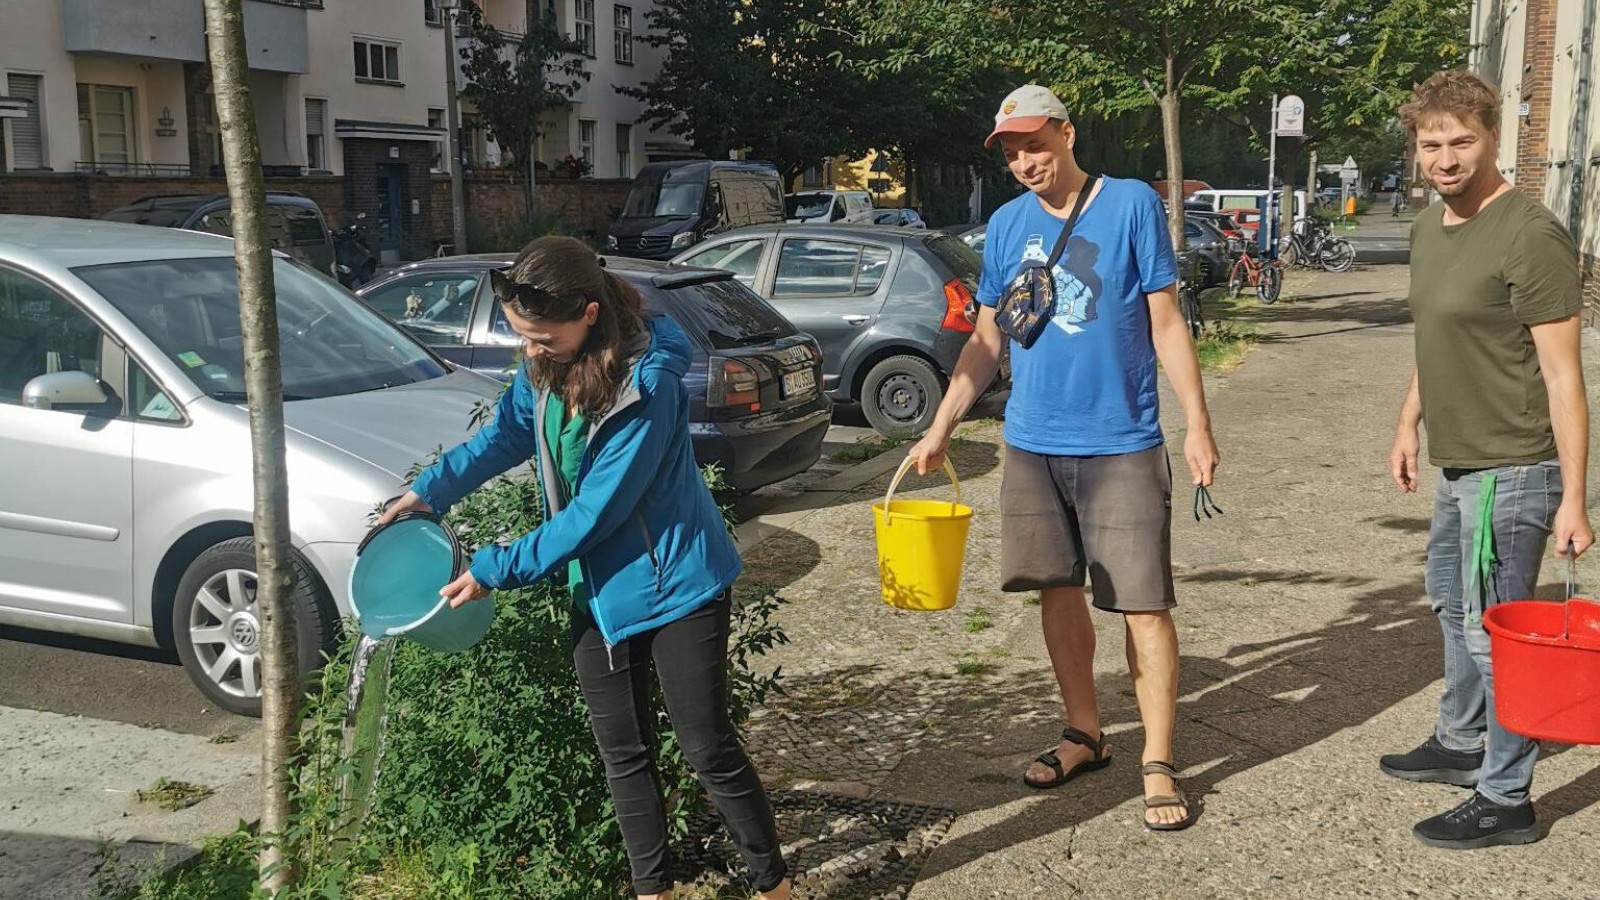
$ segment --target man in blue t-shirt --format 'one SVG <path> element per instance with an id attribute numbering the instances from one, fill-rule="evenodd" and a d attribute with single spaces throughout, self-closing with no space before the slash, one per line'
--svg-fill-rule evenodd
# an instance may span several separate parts
<path id="1" fill-rule="evenodd" d="M 1001 562 L 1004 591 L 1040 591 L 1044 635 L 1065 706 L 1066 726 L 1060 744 L 1039 756 L 1022 778 L 1031 787 L 1051 788 L 1110 762 L 1101 727 L 1093 677 L 1095 636 L 1084 589 L 1091 582 L 1096 607 L 1123 615 L 1134 682 L 1144 726 L 1144 823 L 1153 830 L 1179 830 L 1192 822 L 1192 813 L 1176 776 L 1172 741 L 1179 673 L 1170 544 L 1171 472 L 1159 419 L 1156 365 L 1160 361 L 1187 415 L 1184 455 L 1195 486 L 1209 486 L 1219 461 L 1194 346 L 1177 301 L 1177 264 L 1162 204 L 1153 190 L 1141 182 L 1106 178 L 1092 188 L 1052 274 L 1056 300 L 1043 335 L 1028 349 L 1012 346 L 1012 392 L 1006 409 Z M 996 374 L 1004 340 L 994 309 L 1023 267 L 1044 265 L 1090 178 L 1074 160 L 1075 131 L 1061 102 L 1048 89 L 1031 84 L 1014 91 L 1002 104 L 986 146 L 999 139 L 1011 172 L 1029 191 L 993 213 L 987 229 L 976 332 L 963 351 L 934 424 L 910 453 L 924 474 L 942 464 L 954 429 Z"/>

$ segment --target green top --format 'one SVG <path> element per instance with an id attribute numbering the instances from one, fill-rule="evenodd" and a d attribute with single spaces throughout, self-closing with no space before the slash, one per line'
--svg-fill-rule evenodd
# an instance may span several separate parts
<path id="1" fill-rule="evenodd" d="M 1570 234 L 1547 209 L 1521 191 L 1512 190 L 1492 200 L 1467 222 L 1448 226 L 1443 223 L 1444 203 L 1436 203 L 1421 214 L 1412 228 L 1410 306 L 1415 325 L 1415 357 L 1431 462 L 1438 467 L 1472 469 L 1541 463 L 1557 456 L 1548 398 L 1529 326 L 1575 315 L 1582 305 L 1577 248 Z"/>
<path id="2" fill-rule="evenodd" d="M 567 403 L 560 395 L 552 392 L 546 407 L 543 427 L 545 442 L 550 449 L 554 465 L 559 475 L 563 507 L 572 503 L 583 456 L 587 446 L 587 423 L 581 411 L 573 410 L 569 419 Z M 586 602 L 580 562 L 576 558 L 568 564 L 568 585 L 574 602 Z"/>

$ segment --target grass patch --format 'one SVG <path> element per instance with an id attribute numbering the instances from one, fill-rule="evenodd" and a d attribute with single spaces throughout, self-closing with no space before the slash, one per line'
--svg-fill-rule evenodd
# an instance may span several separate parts
<path id="1" fill-rule="evenodd" d="M 992 662 L 969 655 L 957 660 L 956 667 L 957 674 L 966 677 L 978 677 L 993 673 L 996 667 Z"/>
<path id="2" fill-rule="evenodd" d="M 206 742 L 213 745 L 224 745 L 236 743 L 239 739 L 237 735 L 225 732 L 213 736 Z"/>
<path id="3" fill-rule="evenodd" d="M 833 455 L 835 459 L 848 462 L 864 462 L 907 444 L 908 439 L 880 436 L 861 438 L 852 446 L 839 451 Z"/>
<path id="4" fill-rule="evenodd" d="M 214 789 L 207 786 L 161 777 L 150 789 L 136 791 L 139 802 L 152 804 L 163 810 L 174 812 L 193 806 L 214 794 Z"/>
<path id="5" fill-rule="evenodd" d="M 1222 321 L 1209 323 L 1196 343 L 1196 349 L 1202 371 L 1224 372 L 1234 369 L 1244 361 L 1253 346 L 1261 341 L 1261 332 L 1257 327 Z"/>
<path id="6" fill-rule="evenodd" d="M 1042 605 L 1042 593 L 1031 593 L 1026 595 L 1022 599 L 1022 603 L 1027 606 L 1037 607 Z"/>
<path id="7" fill-rule="evenodd" d="M 990 612 L 984 607 L 978 606 L 969 609 L 966 614 L 964 626 L 964 630 L 968 633 L 976 634 L 993 628 L 993 624 Z"/>

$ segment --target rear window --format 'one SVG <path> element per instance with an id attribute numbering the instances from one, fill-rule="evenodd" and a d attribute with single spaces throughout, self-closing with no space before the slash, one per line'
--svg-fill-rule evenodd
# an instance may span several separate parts
<path id="1" fill-rule="evenodd" d="M 976 293 L 982 266 L 982 258 L 973 248 L 957 238 L 941 234 L 930 235 L 926 242 L 928 249 L 959 279 L 972 291 Z"/>
<path id="2" fill-rule="evenodd" d="M 775 308 L 742 284 L 730 277 L 655 292 L 665 297 L 664 311 L 680 323 L 692 338 L 717 351 L 764 343 L 797 333 L 794 327 Z"/>

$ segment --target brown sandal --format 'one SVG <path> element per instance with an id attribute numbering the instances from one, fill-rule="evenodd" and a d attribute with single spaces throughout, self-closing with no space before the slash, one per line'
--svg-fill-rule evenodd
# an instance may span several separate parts
<path id="1" fill-rule="evenodd" d="M 1151 796 L 1144 798 L 1144 807 L 1146 811 L 1153 809 L 1177 807 L 1184 810 L 1185 816 L 1182 820 L 1172 823 L 1152 823 L 1146 817 L 1140 816 L 1146 828 L 1153 831 L 1177 831 L 1185 829 L 1194 823 L 1194 817 L 1176 768 L 1170 762 L 1156 761 L 1144 764 L 1141 769 L 1141 775 L 1163 775 L 1173 780 L 1176 793 Z"/>
<path id="2" fill-rule="evenodd" d="M 1037 782 L 1029 779 L 1025 772 L 1022 778 L 1023 783 L 1029 787 L 1042 790 L 1061 786 L 1081 774 L 1103 768 L 1111 763 L 1111 757 L 1106 751 L 1106 735 L 1102 732 L 1101 738 L 1097 740 L 1080 730 L 1067 725 L 1062 732 L 1062 739 L 1089 748 L 1093 754 L 1092 758 L 1076 765 L 1069 771 L 1065 771 L 1062 763 L 1054 748 L 1036 757 L 1036 761 L 1050 767 L 1055 773 L 1055 777 L 1049 781 Z"/>

